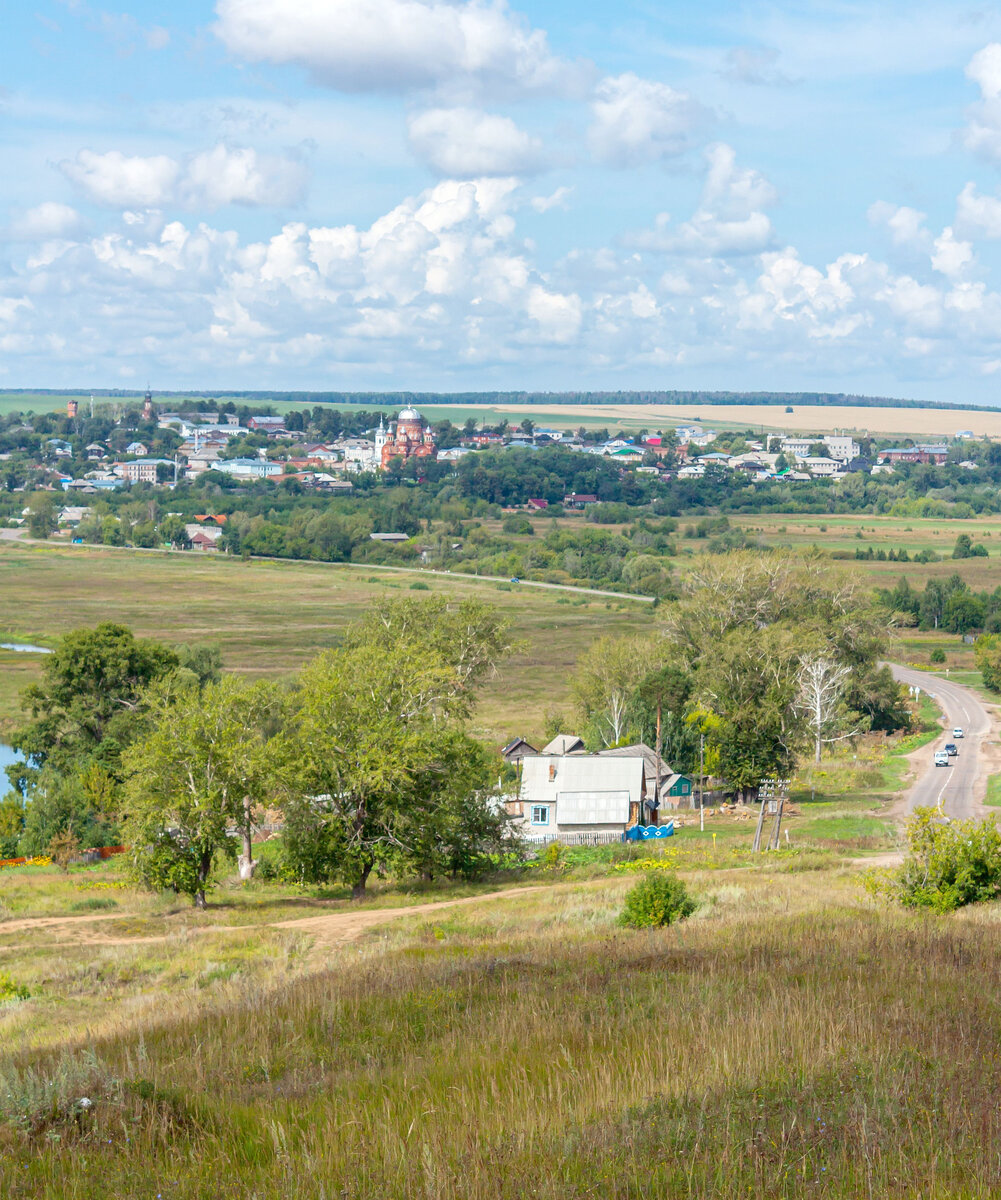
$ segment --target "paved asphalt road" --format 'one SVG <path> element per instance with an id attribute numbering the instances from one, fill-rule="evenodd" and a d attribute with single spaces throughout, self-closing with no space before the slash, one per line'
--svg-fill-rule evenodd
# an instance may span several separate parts
<path id="1" fill-rule="evenodd" d="M 990 717 L 979 697 L 969 688 L 926 673 L 891 664 L 894 677 L 907 685 L 918 685 L 940 705 L 946 717 L 946 727 L 941 736 L 922 750 L 920 754 L 927 754 L 927 766 L 912 788 L 907 801 L 909 811 L 918 806 L 941 806 L 946 814 L 953 817 L 967 818 L 974 816 L 974 788 L 980 771 L 982 742 L 990 730 Z M 948 741 L 954 741 L 959 748 L 959 756 L 952 758 L 948 768 L 934 767 L 933 752 L 943 748 Z M 952 738 L 952 729 L 958 726 L 964 730 L 964 739 Z"/>

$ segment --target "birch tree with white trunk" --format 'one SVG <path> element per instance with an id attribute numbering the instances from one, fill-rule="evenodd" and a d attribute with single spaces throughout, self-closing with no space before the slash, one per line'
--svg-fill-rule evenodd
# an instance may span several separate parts
<path id="1" fill-rule="evenodd" d="M 820 763 L 824 745 L 850 737 L 856 732 L 840 733 L 845 717 L 844 698 L 852 668 L 846 665 L 840 665 L 820 654 L 803 659 L 798 674 L 797 707 L 802 714 L 813 738 L 815 762 Z"/>

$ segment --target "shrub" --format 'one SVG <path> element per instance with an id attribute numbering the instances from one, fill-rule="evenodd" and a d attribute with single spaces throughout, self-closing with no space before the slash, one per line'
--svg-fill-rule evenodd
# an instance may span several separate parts
<path id="1" fill-rule="evenodd" d="M 994 691 L 1001 691 L 1001 634 L 993 633 L 980 636 L 975 643 L 974 652 L 976 666 L 981 672 L 985 686 Z"/>
<path id="2" fill-rule="evenodd" d="M 67 1053 L 48 1071 L 30 1066 L 21 1069 L 9 1067 L 0 1076 L 0 1125 L 34 1135 L 58 1125 L 82 1125 L 82 1119 L 103 1102 L 115 1102 L 121 1094 L 121 1084 L 93 1054 L 88 1052 L 79 1056 Z"/>
<path id="3" fill-rule="evenodd" d="M 429 585 L 425 583 L 417 581 L 411 584 L 409 590 L 430 591 Z"/>
<path id="4" fill-rule="evenodd" d="M 946 656 L 944 650 L 939 647 L 935 647 L 930 654 L 930 663 L 941 664 L 946 662 Z"/>
<path id="5" fill-rule="evenodd" d="M 909 852 L 899 869 L 884 874 L 874 873 L 866 877 L 865 884 L 871 894 L 888 896 L 906 907 L 931 909 L 940 913 L 949 912 L 968 904 L 995 899 L 1001 894 L 1001 833 L 990 819 L 982 821 L 947 821 L 937 809 L 918 808 L 907 825 Z"/>
<path id="6" fill-rule="evenodd" d="M 28 989 L 16 983 L 9 974 L 0 973 L 0 1004 L 10 1001 L 18 1001 L 27 999 L 31 996 Z"/>
<path id="7" fill-rule="evenodd" d="M 680 879 L 665 872 L 656 872 L 644 877 L 627 893 L 625 906 L 621 919 L 622 924 L 633 928 L 656 927 L 666 926 L 691 915 L 697 906 Z"/>

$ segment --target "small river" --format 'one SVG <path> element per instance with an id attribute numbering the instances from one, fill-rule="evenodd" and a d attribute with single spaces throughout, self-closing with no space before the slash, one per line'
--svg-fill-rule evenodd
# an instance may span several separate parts
<path id="1" fill-rule="evenodd" d="M 0 649 L 9 650 L 17 652 L 28 653 L 49 654 L 53 652 L 51 649 L 27 643 L 9 642 L 0 643 Z"/>

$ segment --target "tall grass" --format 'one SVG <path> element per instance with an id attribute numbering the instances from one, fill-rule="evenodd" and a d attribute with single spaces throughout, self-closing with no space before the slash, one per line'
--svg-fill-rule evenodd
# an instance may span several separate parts
<path id="1" fill-rule="evenodd" d="M 839 876 L 769 876 L 695 877 L 705 905 L 690 921 L 663 931 L 624 931 L 614 925 L 628 878 L 529 892 L 501 905 L 471 907 L 439 924 L 420 917 L 332 960 L 328 971 L 265 988 L 235 988 L 212 1009 L 145 1011 L 91 1050 L 116 1085 L 79 1123 L 72 1114 L 32 1133 L 9 1124 L 0 1142 L 0 1193 L 7 1197 L 138 1197 L 302 1200 L 399 1196 L 419 1200 L 672 1196 L 992 1196 L 1001 1188 L 998 1152 L 1001 1014 L 993 994 L 1001 959 L 994 909 L 944 921 L 864 908 Z M 65 1056 L 31 1069 L 66 1074 Z"/>

